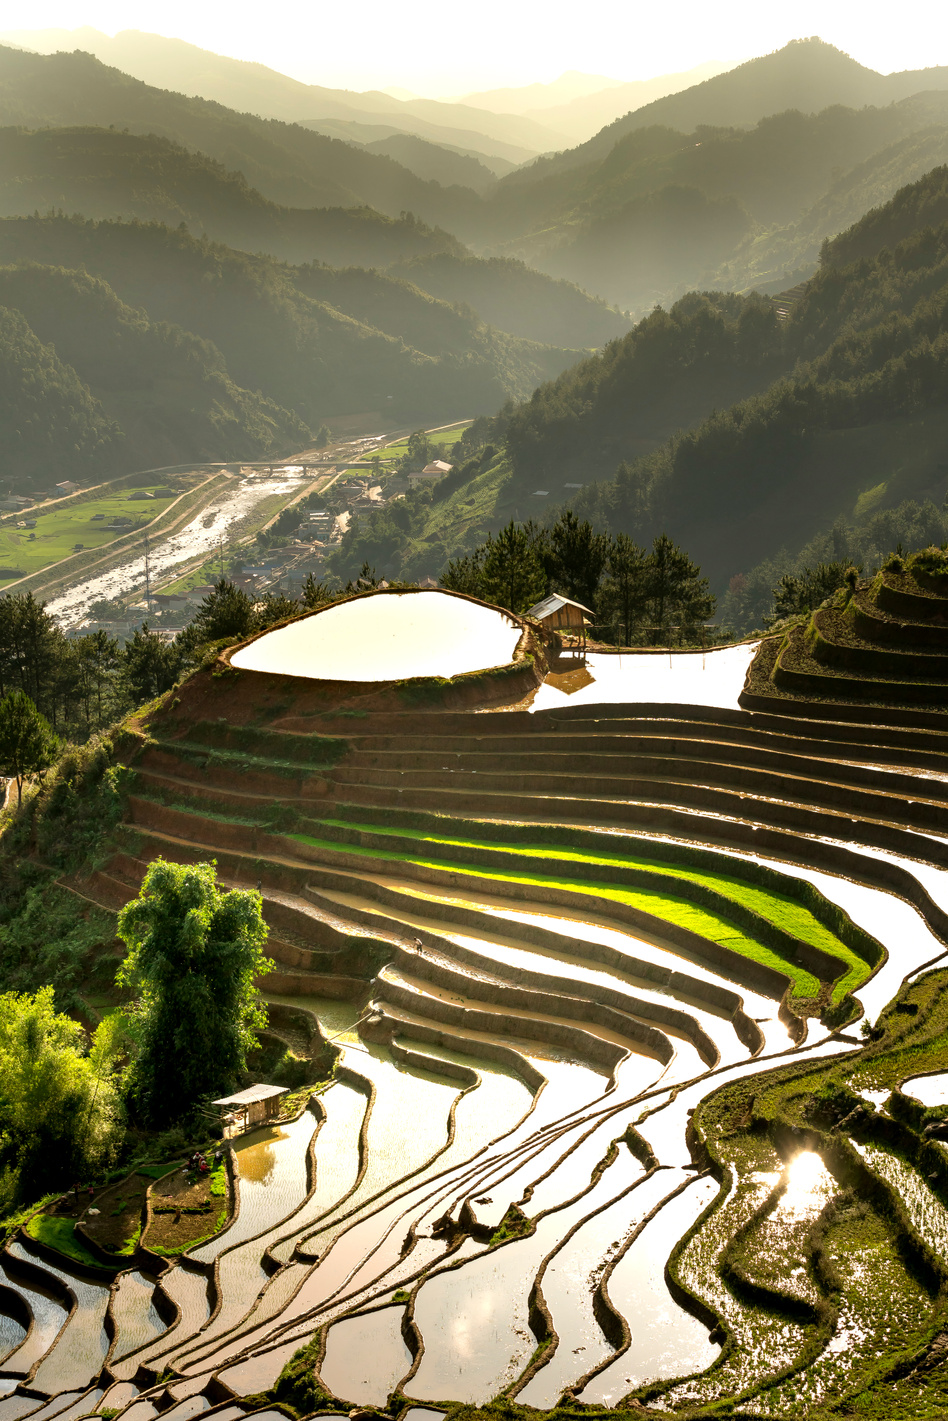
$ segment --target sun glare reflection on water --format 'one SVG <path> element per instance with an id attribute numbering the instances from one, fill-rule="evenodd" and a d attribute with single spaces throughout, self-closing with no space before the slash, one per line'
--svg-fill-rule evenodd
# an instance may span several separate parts
<path id="1" fill-rule="evenodd" d="M 824 1205 L 835 1189 L 835 1182 L 827 1170 L 820 1155 L 805 1149 L 791 1160 L 786 1170 L 787 1186 L 776 1211 L 786 1218 L 801 1218 L 815 1214 Z"/>

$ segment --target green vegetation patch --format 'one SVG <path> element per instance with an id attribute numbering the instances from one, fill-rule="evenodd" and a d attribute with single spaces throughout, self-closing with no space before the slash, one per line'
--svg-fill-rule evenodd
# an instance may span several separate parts
<path id="1" fill-rule="evenodd" d="M 136 1171 L 138 1174 L 154 1180 L 158 1180 L 173 1172 L 183 1164 L 183 1160 L 178 1160 L 171 1163 L 161 1164 L 148 1164 L 139 1166 Z"/>
<path id="2" fill-rule="evenodd" d="M 48 512 L 24 510 L 18 521 L 24 522 L 36 520 L 35 528 L 19 528 L 6 522 L 0 526 L 0 570 L 17 569 L 23 575 L 28 575 L 71 555 L 79 543 L 86 550 L 99 548 L 155 518 L 179 496 L 179 490 L 168 491 L 167 484 L 156 483 L 140 489 L 126 489 Z M 116 518 L 127 518 L 131 521 L 121 528 L 110 527 Z M 141 493 L 156 495 L 148 498 L 132 498 Z M 0 577 L 0 584 L 13 579 Z M 155 491 L 163 491 L 160 498 Z"/>
<path id="3" fill-rule="evenodd" d="M 148 1246 L 152 1252 L 161 1256 L 175 1257 L 207 1242 L 220 1232 L 228 1220 L 229 1209 L 225 1207 L 217 1216 L 211 1228 L 199 1236 L 168 1246 L 149 1242 Z"/>
<path id="4" fill-rule="evenodd" d="M 434 859 L 417 854 L 345 845 L 304 834 L 293 834 L 286 837 L 321 849 L 339 851 L 341 847 L 354 854 L 452 872 L 478 879 L 519 883 L 525 886 L 551 887 L 571 893 L 592 893 L 604 900 L 631 906 L 687 930 L 787 977 L 791 981 L 795 996 L 811 999 L 819 995 L 820 983 L 816 976 L 785 956 L 757 941 L 721 914 L 657 890 L 620 888 L 594 879 L 559 878 L 554 876 L 474 868 L 453 861 Z M 842 996 L 850 979 L 861 981 L 867 973 L 866 966 L 840 944 L 834 948 L 834 955 L 858 963 L 858 973 L 854 965 L 833 991 L 834 1001 Z M 549 862 L 550 853 L 535 854 Z"/>
<path id="5" fill-rule="evenodd" d="M 420 831 L 412 836 L 426 843 L 490 852 L 503 852 L 546 863 L 557 860 L 585 865 L 615 867 L 695 884 L 754 913 L 785 932 L 838 959 L 846 971 L 834 984 L 833 999 L 835 1003 L 861 984 L 870 973 L 865 961 L 816 918 L 812 911 L 788 895 L 754 885 L 738 877 L 693 866 L 670 863 L 641 856 L 614 856 L 549 845 L 526 845 L 455 838 Z M 820 990 L 816 977 L 757 942 L 753 954 L 744 947 L 735 947 L 735 938 L 746 945 L 755 941 L 720 914 L 651 889 L 619 890 L 611 885 L 588 882 L 571 885 L 638 906 L 763 962 L 760 952 L 767 952 L 778 970 L 792 976 L 796 993 L 812 997 Z M 351 825 L 328 819 L 332 826 L 404 838 L 404 831 L 392 827 Z M 695 926 L 697 912 L 716 924 L 714 932 Z M 553 882 L 547 878 L 522 881 Z M 398 855 L 412 861 L 413 855 Z M 453 862 L 450 869 L 461 871 Z"/>
<path id="6" fill-rule="evenodd" d="M 432 444 L 440 447 L 454 445 L 473 421 L 464 421 L 446 428 L 426 432 L 427 439 Z M 408 436 L 394 443 L 381 448 L 378 452 L 383 461 L 402 458 L 408 453 Z"/>
<path id="7" fill-rule="evenodd" d="M 32 1238 L 86 1266 L 107 1271 L 102 1263 L 92 1254 L 75 1233 L 75 1222 L 70 1218 L 59 1218 L 43 1213 L 37 1213 L 26 1223 L 26 1233 Z"/>

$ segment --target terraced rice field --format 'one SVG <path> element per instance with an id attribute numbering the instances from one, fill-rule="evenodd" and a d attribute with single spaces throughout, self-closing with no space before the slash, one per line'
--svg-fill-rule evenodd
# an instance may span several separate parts
<path id="1" fill-rule="evenodd" d="M 423 1421 L 457 1405 L 627 1409 L 636 1399 L 656 1414 L 791 1417 L 863 1413 L 858 1397 L 884 1395 L 890 1416 L 910 1416 L 921 1385 L 948 1401 L 943 1337 L 948 1334 L 948 1152 L 926 1127 L 947 1096 L 948 736 L 935 730 L 745 713 L 732 708 L 613 703 L 492 713 L 384 712 L 246 727 L 157 714 L 136 756 L 128 812 L 110 860 L 75 887 L 112 910 L 133 896 L 151 859 L 215 860 L 228 883 L 261 887 L 275 968 L 263 984 L 275 1036 L 338 1053 L 332 1080 L 291 1122 L 234 1143 L 241 1207 L 231 1226 L 172 1264 L 141 1251 L 104 1284 L 21 1237 L 6 1248 L 0 1280 L 0 1379 L 15 1393 L 0 1402 L 0 1419 L 113 1413 L 124 1418 L 269 1415 L 280 1400 L 307 1416 L 367 1405 Z"/>

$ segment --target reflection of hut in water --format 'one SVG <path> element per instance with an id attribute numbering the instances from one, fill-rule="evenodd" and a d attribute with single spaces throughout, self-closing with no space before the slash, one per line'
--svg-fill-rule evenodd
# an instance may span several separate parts
<path id="1" fill-rule="evenodd" d="M 591 624 L 595 614 L 583 605 L 558 593 L 553 593 L 529 609 L 524 615 L 537 621 L 550 630 L 562 632 L 579 637 L 581 648 L 585 652 L 587 626 Z"/>
<path id="2" fill-rule="evenodd" d="M 287 1093 L 287 1088 L 263 1084 L 254 1084 L 239 1092 L 210 1102 L 220 1109 L 224 1138 L 230 1138 L 276 1117 L 279 1113 L 281 1097 Z"/>

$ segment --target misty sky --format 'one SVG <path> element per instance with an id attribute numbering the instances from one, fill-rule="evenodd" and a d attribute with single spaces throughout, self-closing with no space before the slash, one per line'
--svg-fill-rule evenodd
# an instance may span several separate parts
<path id="1" fill-rule="evenodd" d="M 178 37 L 220 53 L 257 60 L 307 82 L 359 89 L 399 85 L 433 97 L 456 96 L 472 90 L 551 79 L 570 68 L 625 80 L 687 69 L 706 60 L 737 61 L 777 49 L 790 39 L 817 34 L 880 72 L 948 63 L 948 5 L 942 0 L 906 0 L 896 7 L 853 0 L 796 0 L 792 6 L 775 6 L 763 0 L 681 0 L 676 4 L 657 4 L 652 0 L 545 0 L 478 0 L 474 5 L 441 0 L 361 0 L 357 3 L 331 3 L 327 0 L 269 0 L 264 6 L 241 0 L 79 0 L 34 0 L 4 6 L 3 29 L 92 26 L 112 35 L 122 29 L 140 29 Z"/>

